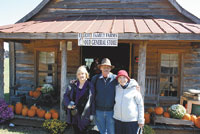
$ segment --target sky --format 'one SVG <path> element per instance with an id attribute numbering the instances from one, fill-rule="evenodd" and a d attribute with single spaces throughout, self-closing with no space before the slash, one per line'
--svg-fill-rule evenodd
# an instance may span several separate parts
<path id="1" fill-rule="evenodd" d="M 9 24 L 13 24 L 15 23 L 22 18 L 36 7 L 42 0 L 0 0 L 0 26 Z M 177 0 L 178 3 L 184 8 L 190 12 L 195 15 L 199 18 L 200 18 L 200 9 L 199 4 L 200 6 L 200 0 Z M 8 48 L 7 43 L 5 46 L 6 51 Z"/>

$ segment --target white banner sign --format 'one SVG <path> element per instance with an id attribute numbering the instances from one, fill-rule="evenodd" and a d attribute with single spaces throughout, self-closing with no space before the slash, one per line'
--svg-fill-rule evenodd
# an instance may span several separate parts
<path id="1" fill-rule="evenodd" d="M 118 46 L 118 34 L 108 33 L 79 33 L 78 36 L 78 46 L 101 46 L 116 47 Z"/>

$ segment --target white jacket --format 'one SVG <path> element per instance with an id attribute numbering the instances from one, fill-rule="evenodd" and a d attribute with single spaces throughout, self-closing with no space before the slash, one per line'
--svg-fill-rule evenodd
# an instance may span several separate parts
<path id="1" fill-rule="evenodd" d="M 131 79 L 129 85 L 124 90 L 119 83 L 116 87 L 115 103 L 114 108 L 114 113 L 113 117 L 117 120 L 124 122 L 127 122 L 138 121 L 139 124 L 144 124 L 144 105 L 143 100 L 141 94 L 136 88 L 136 86 L 139 84 L 133 79 Z"/>

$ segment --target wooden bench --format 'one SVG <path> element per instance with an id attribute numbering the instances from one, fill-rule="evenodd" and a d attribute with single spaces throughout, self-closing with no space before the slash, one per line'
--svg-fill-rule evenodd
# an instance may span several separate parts
<path id="1" fill-rule="evenodd" d="M 146 90 L 145 95 L 144 103 L 148 105 L 148 104 L 151 105 L 156 105 L 156 107 L 159 101 L 159 81 L 157 77 L 158 76 L 146 76 L 145 86 Z"/>

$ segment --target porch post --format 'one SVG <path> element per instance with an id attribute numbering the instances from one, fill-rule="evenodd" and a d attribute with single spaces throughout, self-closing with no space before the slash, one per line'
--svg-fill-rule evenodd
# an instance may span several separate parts
<path id="1" fill-rule="evenodd" d="M 0 98 L 4 99 L 4 51 L 3 40 L 0 40 Z"/>
<path id="2" fill-rule="evenodd" d="M 63 109 L 62 104 L 63 96 L 65 92 L 67 85 L 67 80 L 68 82 L 67 77 L 67 50 L 66 41 L 60 41 L 61 55 L 61 65 L 62 63 L 61 68 L 61 83 L 60 98 L 60 120 L 65 121 L 66 121 L 66 115 L 64 110 Z"/>
<path id="3" fill-rule="evenodd" d="M 147 41 L 144 41 L 140 43 L 139 46 L 139 56 L 138 71 L 138 84 L 140 85 L 141 93 L 144 100 L 145 92 L 145 85 L 146 69 L 146 53 Z"/>

